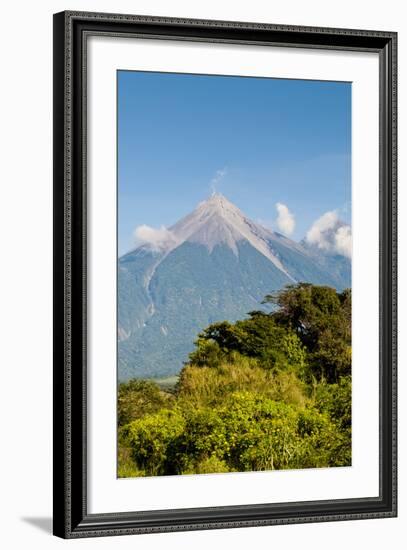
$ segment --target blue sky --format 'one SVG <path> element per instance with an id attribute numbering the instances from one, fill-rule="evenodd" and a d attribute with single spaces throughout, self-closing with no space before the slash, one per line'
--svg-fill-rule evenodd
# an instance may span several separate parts
<path id="1" fill-rule="evenodd" d="M 351 83 L 257 78 L 250 78 L 118 71 L 118 236 L 119 256 L 134 246 L 133 233 L 136 226 L 146 224 L 155 227 L 171 225 L 210 195 L 214 180 L 217 189 L 251 218 L 276 229 L 276 202 L 284 203 L 295 216 L 295 230 L 290 237 L 299 241 L 315 220 L 327 211 L 336 210 L 344 221 L 350 223 L 351 179 Z"/>

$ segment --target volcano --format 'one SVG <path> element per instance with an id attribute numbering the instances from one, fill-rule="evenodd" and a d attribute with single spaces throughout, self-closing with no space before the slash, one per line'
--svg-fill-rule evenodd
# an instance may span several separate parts
<path id="1" fill-rule="evenodd" d="M 351 285 L 351 263 L 349 258 L 306 245 L 305 241 L 298 243 L 251 220 L 236 206 L 219 193 L 215 193 L 189 214 L 167 229 L 160 230 L 155 238 L 142 244 L 118 259 L 118 374 L 121 381 L 131 378 L 156 378 L 177 375 L 192 350 L 199 331 L 211 323 L 223 320 L 234 321 L 245 317 L 249 311 L 262 309 L 261 302 L 265 295 L 299 281 L 332 286 L 339 291 Z"/>

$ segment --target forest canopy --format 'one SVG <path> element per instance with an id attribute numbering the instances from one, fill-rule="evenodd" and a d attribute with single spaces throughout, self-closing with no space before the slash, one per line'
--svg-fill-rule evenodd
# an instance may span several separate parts
<path id="1" fill-rule="evenodd" d="M 330 287 L 299 283 L 265 297 L 263 303 L 270 306 L 270 311 L 251 311 L 246 319 L 232 323 L 224 321 L 209 325 L 197 337 L 195 348 L 184 365 L 175 386 L 163 388 L 151 380 L 133 380 L 120 384 L 118 394 L 119 477 L 189 474 L 342 466 L 351 466 L 351 290 L 339 292 Z"/>

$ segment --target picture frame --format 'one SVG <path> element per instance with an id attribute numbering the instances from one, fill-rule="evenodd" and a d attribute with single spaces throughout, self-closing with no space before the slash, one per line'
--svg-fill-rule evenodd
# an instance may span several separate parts
<path id="1" fill-rule="evenodd" d="M 394 517 L 397 513 L 397 225 L 396 218 L 397 142 L 397 35 L 393 32 L 292 26 L 282 25 L 65 11 L 54 15 L 54 332 L 54 535 L 69 538 L 195 530 Z M 362 52 L 376 54 L 379 60 L 379 141 L 377 162 L 379 166 L 379 295 L 377 299 L 379 310 L 379 346 L 377 350 L 379 361 L 379 494 L 375 496 L 360 495 L 356 498 L 262 503 L 243 503 L 221 506 L 125 511 L 110 510 L 105 513 L 91 513 L 88 504 L 88 399 L 89 385 L 87 369 L 88 340 L 87 309 L 88 284 L 87 271 L 89 199 L 87 184 L 87 40 L 96 35 L 120 39 L 132 37 L 212 44 L 256 45 L 266 48 L 289 48 L 293 50 Z"/>

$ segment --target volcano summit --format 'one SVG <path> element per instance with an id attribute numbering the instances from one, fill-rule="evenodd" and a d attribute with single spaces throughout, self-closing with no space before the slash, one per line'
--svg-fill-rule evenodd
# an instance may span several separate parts
<path id="1" fill-rule="evenodd" d="M 170 376 L 178 373 L 187 359 L 199 332 L 210 323 L 223 320 L 236 321 L 252 310 L 261 308 L 261 301 L 266 294 L 281 289 L 284 285 L 301 281 L 332 286 L 340 290 L 350 286 L 351 262 L 347 257 L 291 240 L 247 218 L 243 212 L 219 193 L 214 193 L 211 197 L 199 204 L 195 210 L 169 228 L 156 230 L 141 225 L 138 231 L 140 246 L 118 259 L 118 358 L 119 380 L 126 380 L 133 377 L 148 378 Z"/>

